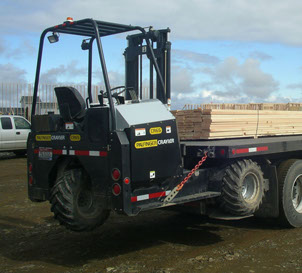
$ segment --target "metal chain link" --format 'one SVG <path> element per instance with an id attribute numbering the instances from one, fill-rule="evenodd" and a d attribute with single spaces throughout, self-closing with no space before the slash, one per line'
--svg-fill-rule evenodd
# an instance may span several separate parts
<path id="1" fill-rule="evenodd" d="M 165 199 L 164 202 L 165 203 L 171 202 L 178 193 L 183 187 L 186 182 L 187 184 L 187 182 L 191 177 L 200 167 L 205 161 L 206 160 L 208 156 L 206 151 L 205 154 L 202 158 L 189 173 L 183 180 L 182 182 L 177 185 Z"/>
<path id="2" fill-rule="evenodd" d="M 202 158 L 195 166 L 191 171 L 184 179 L 178 186 L 177 184 L 177 191 L 180 191 L 183 187 L 184 185 L 197 170 L 204 162 L 207 158 L 207 153 L 206 151 L 204 157 L 202 157 Z"/>

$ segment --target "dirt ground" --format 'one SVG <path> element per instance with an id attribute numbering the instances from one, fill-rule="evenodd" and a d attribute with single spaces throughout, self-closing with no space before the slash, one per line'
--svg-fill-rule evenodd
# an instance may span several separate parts
<path id="1" fill-rule="evenodd" d="M 176 212 L 161 210 L 150 211 L 133 218 L 112 214 L 107 222 L 101 227 L 90 233 L 77 233 L 68 231 L 57 223 L 52 217 L 48 203 L 33 203 L 27 199 L 26 168 L 26 158 L 17 158 L 11 154 L 0 154 L 0 272 L 62 273 L 91 272 L 172 272 L 302 272 L 302 229 L 280 229 L 275 223 L 251 218 L 243 220 L 229 222 L 209 220 L 195 215 L 187 215 Z"/>

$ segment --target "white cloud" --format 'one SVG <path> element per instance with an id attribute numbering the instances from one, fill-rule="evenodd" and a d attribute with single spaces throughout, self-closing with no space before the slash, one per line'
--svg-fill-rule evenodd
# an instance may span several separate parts
<path id="1" fill-rule="evenodd" d="M 216 94 L 220 96 L 224 93 L 230 96 L 234 99 L 246 96 L 252 99 L 259 99 L 257 98 L 265 99 L 274 92 L 278 90 L 278 83 L 271 74 L 262 71 L 260 65 L 260 61 L 250 58 L 246 59 L 241 65 L 235 57 L 228 57 L 220 64 L 217 67 L 204 69 L 204 72 L 210 76 L 212 80 L 212 89 L 217 88 Z"/>
<path id="2" fill-rule="evenodd" d="M 25 83 L 26 81 L 25 77 L 26 73 L 26 71 L 17 67 L 14 65 L 10 63 L 6 63 L 8 64 L 0 64 L 0 72 L 1 70 L 0 77 L 0 82 L 4 82 L 11 83 L 9 82 L 16 83 Z"/>
<path id="3" fill-rule="evenodd" d="M 62 64 L 57 67 L 53 68 L 50 69 L 40 75 L 40 83 L 51 84 L 66 82 L 66 78 L 78 79 L 78 77 L 82 78 L 83 77 L 87 77 L 87 71 L 86 69 L 82 67 L 78 67 L 78 62 L 74 60 L 75 61 L 72 61 L 68 64 L 64 65 Z M 74 81 L 73 84 L 75 83 Z"/>
<path id="4" fill-rule="evenodd" d="M 297 89 L 302 91 L 302 83 L 298 83 L 294 84 L 291 84 L 287 86 L 287 88 L 292 89 Z"/>
<path id="5" fill-rule="evenodd" d="M 250 53 L 250 57 L 254 59 L 259 59 L 257 60 L 264 61 L 271 60 L 272 58 L 273 57 L 263 52 L 259 51 L 254 51 Z"/>
<path id="6" fill-rule="evenodd" d="M 183 94 L 192 92 L 194 89 L 192 84 L 193 82 L 193 74 L 189 69 L 179 66 L 173 65 L 171 69 L 172 73 L 171 87 L 172 95 L 179 94 Z"/>
<path id="7" fill-rule="evenodd" d="M 218 57 L 207 54 L 204 54 L 191 51 L 187 50 L 173 49 L 173 56 L 174 62 L 176 62 L 180 61 L 181 63 L 190 61 L 195 63 L 198 64 L 205 64 L 212 65 L 216 64 L 220 62 L 220 60 Z"/>
<path id="8" fill-rule="evenodd" d="M 271 74 L 267 73 L 262 70 L 260 61 L 250 58 L 246 59 L 244 62 L 240 63 L 238 59 L 234 57 L 228 57 L 216 65 L 200 68 L 202 69 L 184 68 L 175 65 L 171 70 L 174 71 L 172 81 L 172 88 L 173 108 L 181 108 L 186 104 L 196 104 L 216 102 L 217 103 L 237 103 L 260 102 L 268 101 L 278 99 L 282 101 L 288 101 L 288 99 L 282 96 L 278 97 L 275 95 L 278 90 L 279 84 Z M 205 81 L 199 81 L 195 79 L 205 79 Z"/>
<path id="9" fill-rule="evenodd" d="M 302 45 L 302 18 L 301 14 L 302 4 L 300 0 L 277 1 L 271 0 L 240 1 L 236 0 L 221 1 L 205 0 L 181 0 L 175 1 L 171 0 L 161 1 L 157 0 L 151 1 L 129 0 L 125 1 L 99 0 L 84 1 L 80 0 L 68 1 L 64 0 L 42 1 L 38 2 L 33 0 L 25 1 L 19 0 L 15 1 L 5 1 L 0 4 L 0 16 L 1 32 L 12 33 L 10 32 L 39 31 L 47 27 L 63 22 L 67 16 L 73 16 L 75 20 L 92 17 L 96 19 L 112 21 L 128 24 L 147 26 L 153 24 L 156 28 L 171 27 L 174 38 L 183 39 L 196 39 L 254 41 L 263 42 L 276 42 L 295 45 Z"/>

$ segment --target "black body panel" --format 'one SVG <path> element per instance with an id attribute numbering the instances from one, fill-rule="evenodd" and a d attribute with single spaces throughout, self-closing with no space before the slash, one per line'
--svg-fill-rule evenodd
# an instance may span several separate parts
<path id="1" fill-rule="evenodd" d="M 272 137 L 252 138 L 232 139 L 212 140 L 190 141 L 181 141 L 183 155 L 191 157 L 201 156 L 204 150 L 210 151 L 209 155 L 211 158 L 226 159 L 238 158 L 255 156 L 260 155 L 269 155 L 287 152 L 291 152 L 302 151 L 302 136 L 296 135 L 298 136 L 276 136 Z"/>
<path id="2" fill-rule="evenodd" d="M 149 181 L 150 185 L 155 180 L 176 176 L 177 170 L 181 165 L 181 161 L 177 131 L 175 120 L 167 120 L 169 121 L 157 122 L 149 124 L 144 124 L 131 127 L 129 131 L 129 137 L 131 145 L 130 152 L 131 150 L 131 176 L 133 182 L 145 181 Z M 140 130 L 145 131 L 145 135 L 139 135 Z"/>

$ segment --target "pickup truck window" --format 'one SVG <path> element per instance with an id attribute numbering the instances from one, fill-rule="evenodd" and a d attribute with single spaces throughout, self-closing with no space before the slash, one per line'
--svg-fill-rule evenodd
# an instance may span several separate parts
<path id="1" fill-rule="evenodd" d="M 15 128 L 18 129 L 30 129 L 30 125 L 25 119 L 18 117 L 14 117 Z"/>
<path id="2" fill-rule="evenodd" d="M 2 117 L 1 120 L 2 129 L 4 130 L 8 130 L 13 128 L 12 125 L 11 119 L 8 117 Z"/>

